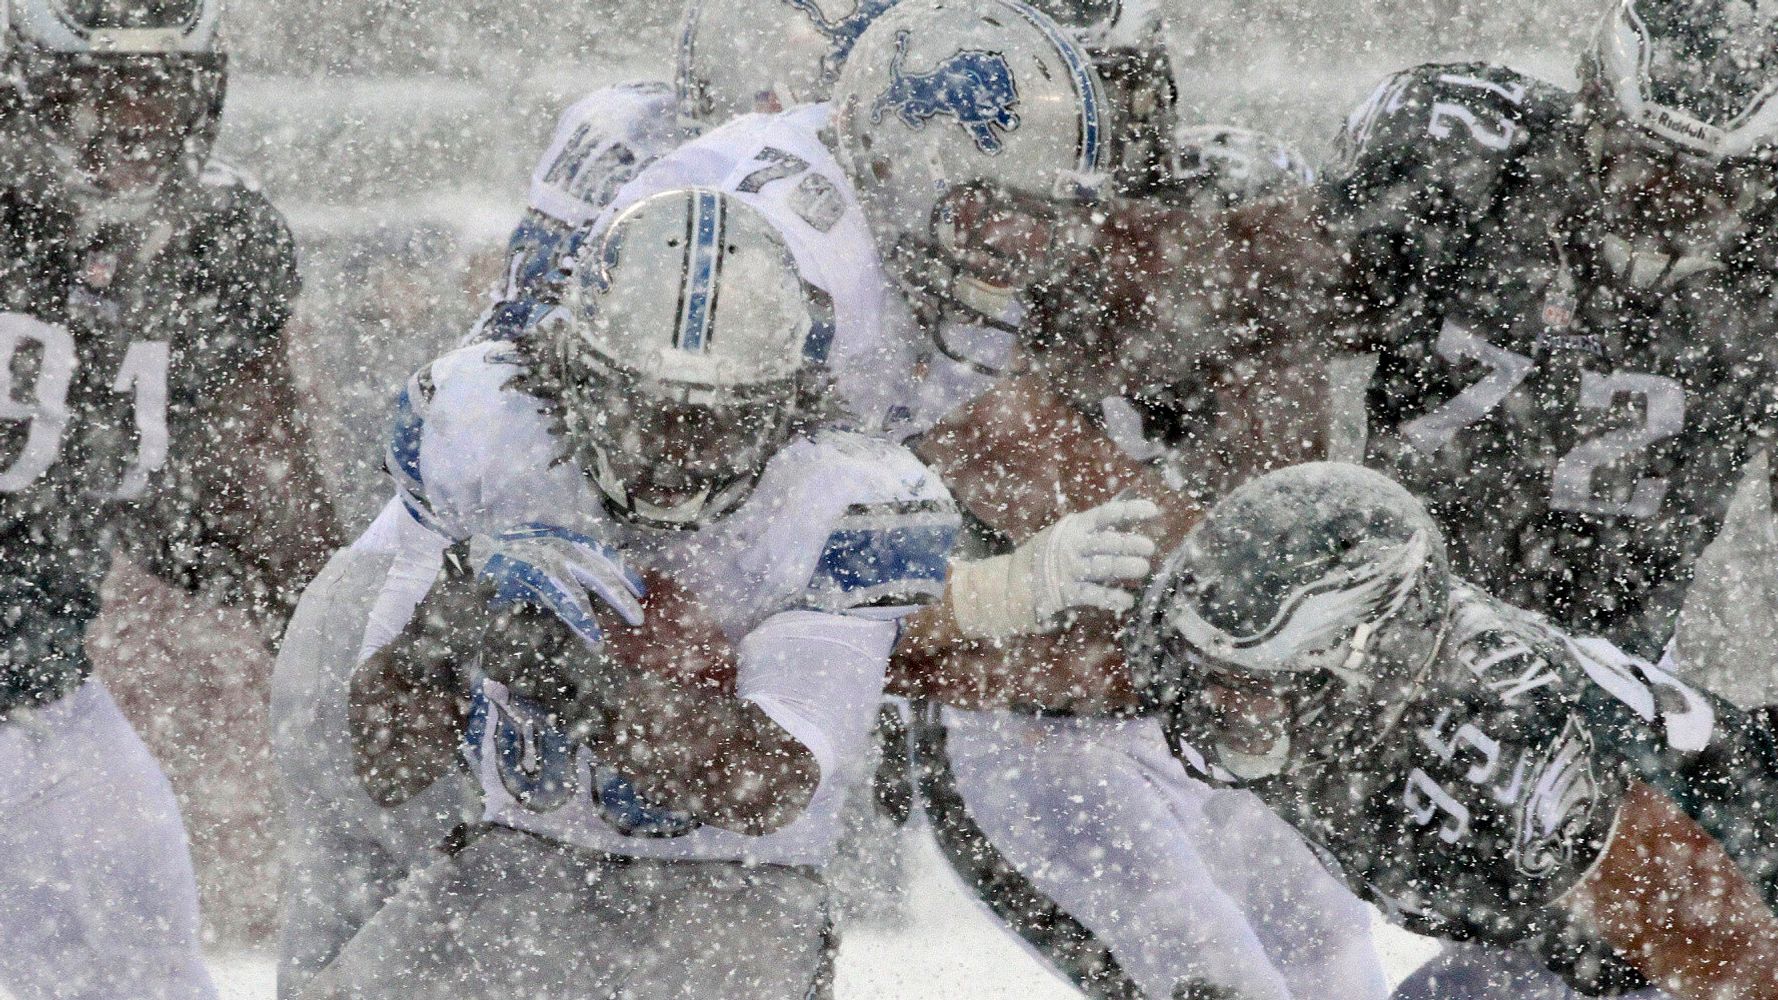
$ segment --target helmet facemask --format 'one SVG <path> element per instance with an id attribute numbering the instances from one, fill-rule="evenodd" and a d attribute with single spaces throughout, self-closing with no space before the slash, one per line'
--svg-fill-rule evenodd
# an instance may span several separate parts
<path id="1" fill-rule="evenodd" d="M 55 161 L 65 189 L 83 207 L 116 222 L 144 216 L 164 188 L 175 177 L 196 175 L 209 155 L 218 126 L 224 86 L 224 57 L 217 55 L 102 56 L 24 51 L 18 56 L 21 104 Z"/>
<path id="2" fill-rule="evenodd" d="M 569 412 L 581 415 L 570 427 L 581 466 L 598 487 L 610 511 L 624 520 L 654 528 L 685 529 L 713 521 L 734 510 L 749 496 L 770 458 L 791 436 L 799 393 L 796 380 L 788 379 L 742 387 L 716 387 L 654 379 L 610 364 L 576 359 L 566 381 L 579 399 Z"/>

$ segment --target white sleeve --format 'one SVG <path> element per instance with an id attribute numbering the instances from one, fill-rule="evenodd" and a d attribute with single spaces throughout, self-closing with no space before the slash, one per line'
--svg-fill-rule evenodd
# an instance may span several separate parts
<path id="1" fill-rule="evenodd" d="M 816 756 L 824 782 L 837 777 L 849 763 L 860 760 L 881 698 L 888 660 L 898 634 L 896 622 L 806 611 L 788 611 L 772 617 L 748 634 L 740 644 L 738 696 L 755 704 Z"/>
<path id="2" fill-rule="evenodd" d="M 361 663 L 397 637 L 406 627 L 416 608 L 430 591 L 442 568 L 444 553 L 451 543 L 436 532 L 421 525 L 410 515 L 400 519 L 396 554 L 369 614 L 357 662 Z"/>

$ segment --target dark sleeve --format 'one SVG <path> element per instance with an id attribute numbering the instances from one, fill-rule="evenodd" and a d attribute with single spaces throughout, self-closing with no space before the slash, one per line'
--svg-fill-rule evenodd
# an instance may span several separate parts
<path id="1" fill-rule="evenodd" d="M 1604 848 L 1632 775 L 1573 698 L 1579 671 L 1559 647 L 1547 646 L 1520 630 L 1488 630 L 1463 637 L 1453 661 L 1460 669 L 1421 691 L 1390 735 L 1360 758 L 1330 770 L 1312 786 L 1261 790 L 1300 829 L 1335 858 L 1350 885 L 1412 931 L 1440 938 L 1481 941 L 1536 953 L 1552 971 L 1588 993 L 1642 985 L 1640 977 L 1593 934 L 1573 921 L 1558 902 L 1583 879 Z"/>
<path id="2" fill-rule="evenodd" d="M 1445 265 L 1462 257 L 1477 222 L 1493 210 L 1500 191 L 1566 126 L 1566 94 L 1507 68 L 1478 64 L 1427 64 L 1388 76 L 1349 117 L 1339 138 L 1337 160 L 1321 182 L 1328 227 L 1352 257 L 1346 307 L 1358 311 L 1394 307 L 1419 295 Z"/>
<path id="3" fill-rule="evenodd" d="M 207 265 L 203 276 L 219 302 L 216 334 L 210 349 L 244 362 L 284 348 L 282 333 L 292 315 L 301 287 L 294 239 L 282 214 L 259 192 L 241 183 L 230 187 L 215 222 L 207 228 L 198 250 Z"/>
<path id="4" fill-rule="evenodd" d="M 1633 661 L 1625 667 L 1625 679 L 1588 687 L 1583 706 L 1596 728 L 1641 781 L 1663 793 L 1716 839 L 1771 908 L 1778 915 L 1778 741 L 1767 713 L 1750 713 L 1661 671 Z"/>
<path id="5" fill-rule="evenodd" d="M 210 590 L 225 601 L 243 606 L 275 636 L 303 587 L 341 540 L 334 514 L 315 463 L 288 360 L 285 331 L 299 286 L 293 240 L 283 219 L 261 195 L 241 184 L 207 192 L 216 201 L 197 227 L 191 249 L 187 313 L 176 319 L 181 374 L 169 410 L 173 448 L 168 473 L 173 483 L 154 502 L 138 535 L 138 557 L 157 575 L 183 588 Z"/>

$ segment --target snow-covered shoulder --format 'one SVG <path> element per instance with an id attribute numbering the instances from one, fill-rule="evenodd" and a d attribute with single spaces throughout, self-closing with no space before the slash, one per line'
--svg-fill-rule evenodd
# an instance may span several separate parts
<path id="1" fill-rule="evenodd" d="M 496 534 L 516 526 L 540 521 L 573 528 L 599 508 L 587 495 L 585 482 L 573 465 L 559 460 L 564 451 L 544 403 L 515 384 L 523 369 L 516 347 L 502 343 L 482 343 L 457 349 L 432 362 L 412 376 L 398 398 L 386 467 L 415 519 L 458 541 L 475 534 Z"/>
<path id="2" fill-rule="evenodd" d="M 942 597 L 950 552 L 961 525 L 957 510 L 944 484 L 907 449 L 851 432 L 824 431 L 786 446 L 769 464 L 753 496 L 721 529 L 736 541 L 735 571 L 758 584 L 749 617 L 758 622 L 778 612 L 797 610 L 894 618 Z"/>
<path id="3" fill-rule="evenodd" d="M 1328 180 L 1352 202 L 1393 201 L 1414 193 L 1443 200 L 1469 211 L 1485 210 L 1508 166 L 1566 134 L 1571 95 L 1550 84 L 1506 66 L 1478 62 L 1426 64 L 1399 71 L 1384 79 L 1349 116 L 1340 135 L 1338 166 L 1328 172 Z"/>
<path id="4" fill-rule="evenodd" d="M 594 90 L 564 111 L 558 122 L 550 145 L 534 170 L 528 196 L 531 207 L 555 219 L 575 226 L 589 221 L 637 173 L 690 137 L 679 125 L 675 92 L 669 84 L 656 81 L 634 81 Z"/>

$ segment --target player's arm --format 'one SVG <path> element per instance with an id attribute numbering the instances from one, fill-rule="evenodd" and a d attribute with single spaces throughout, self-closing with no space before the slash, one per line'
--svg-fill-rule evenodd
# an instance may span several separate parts
<path id="1" fill-rule="evenodd" d="M 300 417 L 301 405 L 291 375 L 281 336 L 272 348 L 256 356 L 219 390 L 204 422 L 209 440 L 202 459 L 193 470 L 194 486 L 204 501 L 205 526 L 217 546 L 227 552 L 235 573 L 227 594 L 258 620 L 268 635 L 278 635 L 306 585 L 343 541 L 333 507 L 314 458 L 312 439 Z"/>
<path id="2" fill-rule="evenodd" d="M 916 448 L 922 459 L 945 479 L 959 503 L 981 523 L 1015 542 L 1013 552 L 985 559 L 954 558 L 943 601 L 910 617 L 892 668 L 890 686 L 895 692 L 969 707 L 1034 705 L 1091 710 L 1130 704 L 1130 685 L 1115 646 L 1116 618 L 1132 598 L 1124 586 L 1145 576 L 1156 539 L 1169 542 L 1184 534 L 1200 515 L 1196 503 L 1166 487 L 1151 468 L 1130 458 L 1039 378 L 1009 378 L 925 436 Z"/>
<path id="3" fill-rule="evenodd" d="M 1099 395 L 1173 381 L 1182 366 L 1207 357 L 1230 363 L 1282 345 L 1307 361 L 1339 337 L 1367 342 L 1366 316 L 1402 304 L 1450 252 L 1461 252 L 1473 223 L 1491 210 L 1498 176 L 1515 169 L 1538 137 L 1533 126 L 1561 96 L 1534 81 L 1495 66 L 1419 66 L 1388 77 L 1346 122 L 1340 160 L 1321 185 L 1301 194 L 1246 204 L 1209 218 L 1155 199 L 1113 198 L 1092 206 L 1057 206 L 1046 254 L 1047 275 L 1037 284 L 1031 334 L 1059 358 L 1044 371 Z M 990 250 L 1002 230 L 989 225 L 967 233 Z"/>
<path id="4" fill-rule="evenodd" d="M 293 241 L 281 217 L 258 194 L 237 185 L 198 243 L 207 266 L 200 301 L 215 301 L 191 319 L 195 335 L 187 348 L 208 361 L 191 398 L 174 401 L 170 422 L 180 438 L 172 446 L 174 487 L 137 542 L 149 568 L 164 579 L 188 589 L 210 588 L 250 612 L 268 637 L 279 635 L 302 590 L 343 539 L 317 468 L 288 359 L 287 321 L 299 286 Z"/>
<path id="5" fill-rule="evenodd" d="M 1778 997 L 1778 921 L 1721 845 L 1671 800 L 1645 784 L 1633 784 L 1621 804 L 1607 849 L 1581 883 L 1561 901 L 1638 970 L 1679 1000 L 1767 1000 Z"/>

